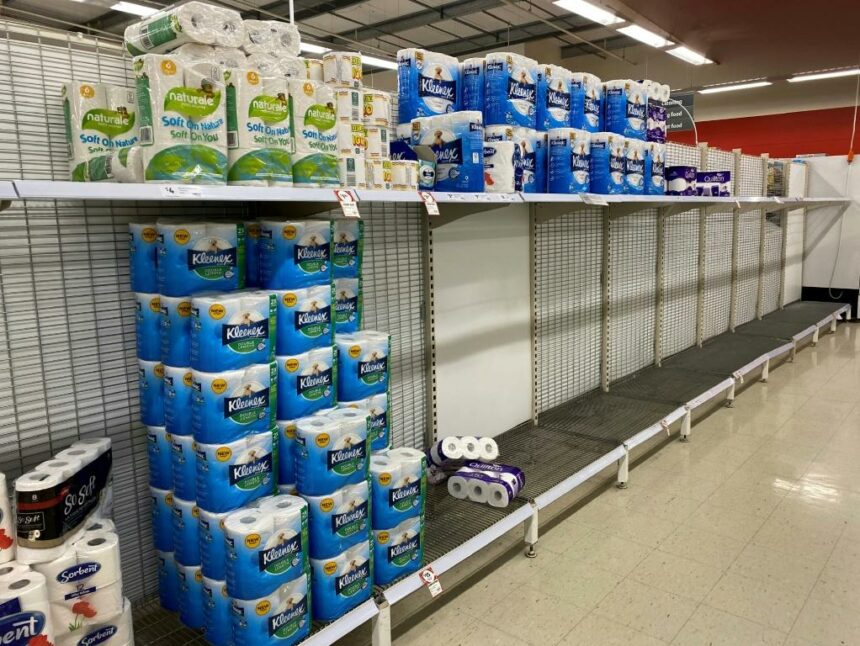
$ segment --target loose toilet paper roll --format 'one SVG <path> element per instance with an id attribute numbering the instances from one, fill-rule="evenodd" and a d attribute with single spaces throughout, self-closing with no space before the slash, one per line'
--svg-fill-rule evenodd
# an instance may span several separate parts
<path id="1" fill-rule="evenodd" d="M 286 644 L 296 644 L 309 635 L 311 626 L 310 581 L 306 572 L 270 595 L 250 600 L 231 599 L 232 610 L 230 614 L 233 626 L 233 639 L 236 646 L 255 646 L 274 641 Z"/>
<path id="2" fill-rule="evenodd" d="M 591 134 L 590 192 L 598 194 L 622 194 L 624 190 L 624 177 L 626 162 L 624 145 L 625 141 L 624 137 L 615 133 L 601 132 L 596 132 Z"/>
<path id="3" fill-rule="evenodd" d="M 297 426 L 295 451 L 296 459 L 296 482 L 298 491 L 304 495 L 322 495 L 336 490 L 344 486 L 358 483 L 366 479 L 368 471 L 368 453 L 366 428 L 349 428 L 342 422 L 318 416 L 297 420 Z"/>
<path id="4" fill-rule="evenodd" d="M 628 79 L 622 79 L 604 82 L 606 130 L 622 135 L 627 138 L 644 140 L 646 132 L 648 97 L 641 83 Z"/>
<path id="5" fill-rule="evenodd" d="M 413 191 L 418 189 L 419 162 L 410 160 L 391 160 L 392 190 L 406 190 Z"/>
<path id="6" fill-rule="evenodd" d="M 450 114 L 430 117 L 413 122 L 413 143 L 430 146 L 434 153 L 436 164 L 436 190 L 449 191 L 483 192 L 483 118 L 481 113 L 476 111 L 464 111 Z"/>
<path id="7" fill-rule="evenodd" d="M 291 356 L 277 356 L 278 369 L 277 418 L 282 420 L 295 419 L 312 414 L 320 409 L 333 406 L 335 402 L 335 383 L 337 371 L 334 361 L 334 354 L 331 346 L 326 346 Z"/>
<path id="8" fill-rule="evenodd" d="M 153 540 L 156 549 L 159 550 L 172 553 L 174 548 L 173 537 L 173 522 L 172 517 L 173 495 L 172 491 L 149 487 L 151 492 Z"/>
<path id="9" fill-rule="evenodd" d="M 407 123 L 416 118 L 449 113 L 460 110 L 461 74 L 459 61 L 454 57 L 421 49 L 408 48 L 397 51 L 398 73 L 398 117 L 400 123 Z"/>
<path id="10" fill-rule="evenodd" d="M 159 594 L 160 605 L 167 610 L 177 612 L 179 607 L 178 603 L 179 589 L 178 572 L 173 552 L 157 550 L 158 570 Z"/>
<path id="11" fill-rule="evenodd" d="M 260 224 L 260 272 L 262 286 L 266 289 L 284 290 L 310 286 L 328 282 L 330 278 L 330 245 L 332 237 L 331 222 L 318 220 L 288 221 L 262 220 Z"/>
<path id="12" fill-rule="evenodd" d="M 63 84 L 61 91 L 66 122 L 66 137 L 69 148 L 70 178 L 74 181 L 88 181 L 88 162 L 99 157 L 109 156 L 111 148 L 110 130 L 104 123 L 109 110 L 104 85 L 85 82 L 69 82 Z"/>
<path id="13" fill-rule="evenodd" d="M 195 371 L 214 372 L 239 369 L 255 364 L 262 364 L 273 360 L 275 353 L 275 332 L 276 300 L 274 295 L 259 290 L 243 290 L 231 293 L 202 294 L 192 297 L 191 318 L 191 366 Z"/>
<path id="14" fill-rule="evenodd" d="M 199 512 L 195 500 L 184 500 L 175 495 L 173 500 L 172 513 L 172 526 L 175 557 L 179 563 L 190 565 L 200 565 L 201 559 L 199 544 L 199 535 L 198 520 Z"/>
<path id="15" fill-rule="evenodd" d="M 202 573 L 198 565 L 185 565 L 177 562 L 176 566 L 178 577 L 178 595 L 179 617 L 183 624 L 192 629 L 199 629 L 204 627 Z"/>
<path id="16" fill-rule="evenodd" d="M 354 124 L 364 124 L 363 116 L 364 108 L 363 102 L 364 91 L 360 89 L 349 87 L 335 87 L 334 93 L 337 117 L 340 123 Z"/>
<path id="17" fill-rule="evenodd" d="M 380 529 L 394 527 L 405 518 L 423 513 L 426 496 L 426 460 L 423 452 L 411 450 L 391 450 L 385 453 L 376 454 L 371 457 L 370 468 L 373 498 L 373 527 Z"/>
<path id="18" fill-rule="evenodd" d="M 387 392 L 389 380 L 388 356 L 390 352 L 390 337 L 387 333 L 365 330 L 353 334 L 337 335 L 335 340 L 338 350 L 338 399 L 352 401 L 373 395 Z"/>
<path id="19" fill-rule="evenodd" d="M 485 102 L 485 72 L 484 74 L 485 62 L 483 57 L 471 58 L 463 60 L 461 64 L 462 86 L 462 110 L 483 110 Z"/>
<path id="20" fill-rule="evenodd" d="M 190 411 L 192 404 L 192 399 L 194 391 L 192 373 L 190 367 L 175 367 L 164 365 L 164 414 L 165 420 L 164 425 L 167 432 L 175 436 L 190 436 L 192 432 Z"/>
<path id="21" fill-rule="evenodd" d="M 323 64 L 321 60 L 315 59 L 307 59 L 306 57 L 305 62 L 307 74 L 307 79 L 312 81 L 323 82 Z"/>
<path id="22" fill-rule="evenodd" d="M 366 139 L 367 145 L 365 154 L 367 159 L 388 159 L 390 155 L 388 136 L 388 126 L 366 126 Z"/>
<path id="23" fill-rule="evenodd" d="M 320 621 L 329 621 L 337 618 L 370 598 L 372 583 L 372 566 L 370 545 L 369 541 L 365 541 L 333 557 L 324 559 L 311 559 L 313 616 Z"/>
<path id="24" fill-rule="evenodd" d="M 365 156 L 367 145 L 367 130 L 363 123 L 359 122 L 343 121 L 339 121 L 337 125 L 337 152 L 340 159 L 342 160 L 344 156 L 359 158 L 363 160 Z M 344 183 L 342 176 L 341 183 Z"/>
<path id="25" fill-rule="evenodd" d="M 161 361 L 161 340 L 160 335 L 161 313 L 160 298 L 158 294 L 137 292 L 135 296 L 136 302 L 136 336 L 137 358 L 149 361 Z"/>
<path id="26" fill-rule="evenodd" d="M 295 463 L 294 448 L 296 428 L 296 420 L 277 420 L 278 438 L 278 480 L 279 492 L 284 493 L 293 493 L 295 489 L 296 476 L 295 471 Z M 280 491 L 283 486 L 291 487 L 293 491 Z"/>
<path id="27" fill-rule="evenodd" d="M 171 456 L 171 447 L 165 427 L 159 426 L 157 427 L 147 427 L 147 440 L 149 464 L 149 485 L 161 489 L 171 489 L 173 485 L 173 474 Z"/>
<path id="28" fill-rule="evenodd" d="M 486 192 L 497 193 L 515 193 L 517 169 L 522 167 L 518 162 L 519 158 L 519 147 L 513 141 L 501 141 L 484 144 L 484 183 Z"/>
<path id="29" fill-rule="evenodd" d="M 333 338 L 332 313 L 332 287 L 327 284 L 289 290 L 276 290 L 273 294 L 277 302 L 277 328 L 276 351 L 279 356 L 299 354 L 324 345 L 331 345 Z M 292 419 L 281 416 L 280 419 Z"/>
<path id="30" fill-rule="evenodd" d="M 228 515 L 224 521 L 227 556 L 226 565 L 226 581 L 230 597 L 240 599 L 252 599 L 275 592 L 279 587 L 301 575 L 307 566 L 308 552 L 308 506 L 304 499 L 295 496 L 280 495 L 264 509 L 243 509 Z"/>
<path id="31" fill-rule="evenodd" d="M 373 534 L 374 564 L 373 571 L 374 583 L 378 585 L 385 585 L 407 574 L 417 571 L 421 567 L 424 557 L 424 547 L 423 516 L 418 516 L 405 519 L 390 529 L 374 529 Z"/>
<path id="32" fill-rule="evenodd" d="M 231 16 L 234 12 L 195 1 L 165 11 L 159 12 L 127 27 L 124 34 L 125 46 L 130 54 L 135 56 L 148 52 L 161 52 L 192 42 L 211 44 L 223 37 L 224 28 L 219 29 L 219 23 L 225 18 L 224 11 Z"/>
<path id="33" fill-rule="evenodd" d="M 337 154 L 337 129 L 338 117 L 336 107 L 335 90 L 331 87 L 307 80 L 291 79 L 288 83 L 296 153 L 314 153 Z"/>
<path id="34" fill-rule="evenodd" d="M 342 408 L 357 408 L 369 410 L 368 432 L 372 452 L 381 451 L 389 448 L 390 440 L 388 409 L 388 395 L 384 393 L 371 396 L 362 400 L 338 402 L 338 406 Z"/>
<path id="35" fill-rule="evenodd" d="M 137 223 L 138 222 L 129 223 L 129 262 L 131 289 L 136 292 L 158 293 L 157 271 L 156 266 L 158 233 L 155 222 Z"/>
<path id="36" fill-rule="evenodd" d="M 0 606 L 3 610 L 0 625 L 5 635 L 11 634 L 18 639 L 9 640 L 10 644 L 27 644 L 54 643 L 55 636 L 48 598 L 45 577 L 37 572 L 29 572 L 14 580 L 0 582 Z"/>
<path id="37" fill-rule="evenodd" d="M 273 432 L 267 431 L 262 433 L 253 434 L 234 442 L 219 444 L 211 444 L 197 443 L 197 503 L 200 508 L 213 512 L 221 512 L 235 510 L 273 491 L 276 479 L 273 474 Z"/>
<path id="38" fill-rule="evenodd" d="M 168 296 L 159 297 L 160 311 L 159 315 L 160 359 L 165 366 L 187 366 L 190 362 L 191 312 L 191 297 L 187 296 L 174 297 Z"/>
<path id="39" fill-rule="evenodd" d="M 536 110 L 537 129 L 547 131 L 557 128 L 565 128 L 570 126 L 571 118 L 571 98 L 570 94 L 572 74 L 568 69 L 554 65 L 539 65 L 538 70 Z"/>
<path id="40" fill-rule="evenodd" d="M 113 617 L 101 619 L 98 623 L 87 626 L 84 630 L 58 637 L 57 646 L 91 646 L 97 644 L 101 646 L 125 646 L 133 643 L 133 629 L 131 604 L 128 599 L 124 599 L 122 612 Z"/>
<path id="41" fill-rule="evenodd" d="M 269 431 L 274 423 L 277 394 L 277 365 L 274 361 L 270 364 L 256 364 L 241 369 L 218 372 L 205 372 L 192 370 L 192 379 L 195 392 L 192 399 L 192 429 L 195 440 L 206 444 L 229 443 L 251 434 Z"/>
<path id="42" fill-rule="evenodd" d="M 232 291 L 244 287 L 244 264 L 243 260 L 245 231 L 243 223 L 227 222 L 180 222 L 163 220 L 158 222 L 158 292 L 164 296 L 184 296 L 208 290 L 219 291 Z"/>
<path id="43" fill-rule="evenodd" d="M 282 21 L 266 20 L 244 20 L 245 36 L 242 47 L 247 54 L 279 51 L 292 56 L 298 56 L 301 48 L 301 43 L 299 31 L 296 25 Z"/>
<path id="44" fill-rule="evenodd" d="M 351 155 L 338 158 L 338 166 L 340 185 L 344 187 L 357 188 L 367 188 L 366 169 L 366 162 L 364 156 Z"/>
<path id="45" fill-rule="evenodd" d="M 303 496 L 308 503 L 310 558 L 324 558 L 341 553 L 353 546 L 367 540 L 370 524 L 370 493 L 367 481 L 363 481 L 353 485 L 346 486 L 329 494 L 317 496 Z"/>
<path id="46" fill-rule="evenodd" d="M 15 540 L 16 530 L 5 473 L 0 472 L 0 564 L 12 562 L 16 555 Z M 0 578 L 1 580 L 4 572 L 0 571 Z"/>
<path id="47" fill-rule="evenodd" d="M 387 92 L 377 90 L 365 89 L 363 93 L 363 118 L 366 125 L 381 127 L 387 130 L 391 125 L 390 109 L 391 97 Z"/>
<path id="48" fill-rule="evenodd" d="M 625 141 L 625 192 L 631 194 L 641 195 L 645 193 L 645 142 L 640 140 L 627 138 Z"/>
<path id="49" fill-rule="evenodd" d="M 158 361 L 150 361 L 138 360 L 140 419 L 145 426 L 164 426 L 164 397 L 163 378 L 164 374 L 163 365 Z"/>
<path id="50" fill-rule="evenodd" d="M 508 124 L 531 128 L 536 128 L 537 62 L 522 55 L 506 52 L 494 52 L 485 56 L 485 113 L 487 124 Z"/>
<path id="51" fill-rule="evenodd" d="M 233 642 L 232 636 L 231 603 L 224 580 L 208 577 L 204 574 L 202 583 L 203 597 L 204 625 L 203 629 L 206 640 L 214 646 L 230 646 Z"/>
<path id="52" fill-rule="evenodd" d="M 27 565 L 13 561 L 9 561 L 0 566 L 0 583 L 14 581 L 32 572 L 31 568 Z"/>
<path id="53" fill-rule="evenodd" d="M 335 332 L 340 334 L 357 332 L 361 325 L 362 305 L 361 278 L 337 278 L 333 281 L 334 291 L 334 312 Z"/>
<path id="54" fill-rule="evenodd" d="M 226 575 L 226 553 L 223 521 L 230 512 L 224 512 L 214 513 L 198 508 L 198 540 L 200 553 L 201 567 L 204 576 L 217 579 L 224 579 Z"/>
<path id="55" fill-rule="evenodd" d="M 362 70 L 362 61 L 361 54 L 357 52 L 327 52 L 322 55 L 323 67 L 323 79 L 326 83 L 357 88 L 361 88 L 363 79 Z"/>
<path id="56" fill-rule="evenodd" d="M 366 160 L 366 172 L 368 188 L 378 190 L 392 190 L 392 161 L 384 159 L 374 159 L 372 160 Z"/>
<path id="57" fill-rule="evenodd" d="M 591 143 L 591 135 L 588 131 L 572 128 L 558 128 L 550 130 L 548 134 L 549 150 L 548 179 L 548 192 L 553 193 L 579 193 L 588 192 L 590 187 Z"/>
<path id="58" fill-rule="evenodd" d="M 594 133 L 601 130 L 603 90 L 601 80 L 593 74 L 581 72 L 572 72 L 571 77 L 571 118 L 570 125 L 575 128 Z"/>

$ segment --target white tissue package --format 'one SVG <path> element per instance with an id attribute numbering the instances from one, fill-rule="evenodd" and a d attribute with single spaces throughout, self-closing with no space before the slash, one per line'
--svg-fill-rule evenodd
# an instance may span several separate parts
<path id="1" fill-rule="evenodd" d="M 45 577 L 37 572 L 22 573 L 19 578 L 0 582 L 0 628 L 4 636 L 11 635 L 13 639 L 5 638 L 3 643 L 8 643 L 12 646 L 19 646 L 55 643 L 55 633 L 52 621 Z"/>
<path id="2" fill-rule="evenodd" d="M 358 88 L 362 86 L 362 58 L 359 52 L 325 52 L 322 57 L 323 65 L 323 79 L 326 84 Z"/>
<path id="3" fill-rule="evenodd" d="M 245 36 L 242 47 L 247 54 L 268 53 L 279 55 L 298 56 L 301 49 L 301 40 L 297 25 L 281 21 L 269 20 L 244 20 Z"/>
<path id="4" fill-rule="evenodd" d="M 484 180 L 486 192 L 503 193 L 514 193 L 516 188 L 516 177 L 519 155 L 519 147 L 512 141 L 485 142 L 484 149 Z"/>
<path id="5" fill-rule="evenodd" d="M 400 123 L 406 123 L 417 117 L 424 117 L 454 112 L 460 109 L 461 83 L 461 74 L 459 62 L 454 57 L 421 49 L 404 49 L 397 52 L 398 71 L 399 105 L 398 119 Z"/>
<path id="6" fill-rule="evenodd" d="M 295 141 L 295 154 L 293 158 L 293 183 L 298 186 L 339 186 L 337 158 L 337 130 L 338 118 L 333 88 L 313 81 L 290 79 L 289 88 L 293 136 Z"/>
<path id="7" fill-rule="evenodd" d="M 223 47 L 237 48 L 243 44 L 245 37 L 245 28 L 240 14 L 236 11 L 196 1 L 192 1 L 185 4 L 158 12 L 126 28 L 124 34 L 125 47 L 130 54 L 135 56 L 147 53 L 161 53 L 188 43 L 217 44 Z"/>

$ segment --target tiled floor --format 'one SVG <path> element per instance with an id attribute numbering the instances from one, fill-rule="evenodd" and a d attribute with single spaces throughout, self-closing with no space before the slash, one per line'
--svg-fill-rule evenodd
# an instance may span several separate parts
<path id="1" fill-rule="evenodd" d="M 739 396 L 734 409 L 721 409 L 693 428 L 691 443 L 673 442 L 631 470 L 629 489 L 606 491 L 540 537 L 537 560 L 515 555 L 464 592 L 453 591 L 444 605 L 395 641 L 407 646 L 502 645 L 709 645 L 713 644 L 811 646 L 860 644 L 860 324 L 847 324 L 797 355 L 796 361 L 771 371 L 769 383 L 753 385 Z"/>

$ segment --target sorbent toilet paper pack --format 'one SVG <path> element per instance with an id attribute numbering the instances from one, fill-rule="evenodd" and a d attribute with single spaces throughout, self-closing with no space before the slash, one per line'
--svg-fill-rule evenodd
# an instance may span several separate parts
<path id="1" fill-rule="evenodd" d="M 422 452 L 414 449 L 394 449 L 389 451 L 373 455 L 370 459 L 370 469 L 373 499 L 372 503 L 374 529 L 385 529 L 394 527 L 406 518 L 418 515 L 423 513 L 426 496 L 426 458 Z"/>
<path id="2" fill-rule="evenodd" d="M 168 433 L 175 436 L 190 436 L 192 432 L 191 417 L 189 413 L 191 409 L 194 390 L 192 373 L 190 367 L 175 367 L 164 365 L 164 425 Z"/>
<path id="3" fill-rule="evenodd" d="M 158 234 L 156 222 L 139 223 L 133 221 L 129 226 L 129 263 L 131 290 L 135 292 L 159 293 L 156 264 L 157 260 L 157 250 Z"/>
<path id="4" fill-rule="evenodd" d="M 486 89 L 484 114 L 486 118 L 486 125 L 505 124 L 536 129 L 537 71 L 537 62 L 519 54 L 504 52 L 493 52 L 485 56 L 485 69 Z"/>
<path id="5" fill-rule="evenodd" d="M 194 370 L 213 372 L 239 369 L 255 364 L 266 363 L 273 360 L 275 352 L 276 297 L 268 292 L 255 290 L 243 290 L 230 293 L 203 293 L 192 297 L 191 318 L 191 365 Z"/>
<path id="6" fill-rule="evenodd" d="M 171 435 L 167 437 L 170 444 L 171 468 L 173 483 L 173 490 L 175 497 L 187 500 L 196 500 L 196 456 L 193 436 L 187 435 Z M 191 561 L 182 561 L 190 565 Z"/>
<path id="7" fill-rule="evenodd" d="M 390 352 L 390 337 L 387 333 L 365 330 L 352 334 L 336 335 L 336 343 L 338 354 L 338 378 L 337 383 L 339 400 L 352 401 L 387 392 L 389 379 L 389 371 L 388 356 Z"/>
<path id="8" fill-rule="evenodd" d="M 47 594 L 46 578 L 38 572 L 28 572 L 16 580 L 0 582 L 0 606 L 3 610 L 0 625 L 3 635 L 11 635 L 12 639 L 6 638 L 11 645 L 20 646 L 32 644 L 54 643 L 55 635 Z"/>
<path id="9" fill-rule="evenodd" d="M 373 536 L 374 563 L 373 572 L 374 583 L 378 585 L 385 585 L 404 575 L 417 571 L 423 565 L 424 551 L 423 515 L 404 519 L 395 527 L 388 529 L 373 529 Z"/>
<path id="10" fill-rule="evenodd" d="M 274 457 L 273 446 L 274 433 L 270 430 L 245 437 L 234 442 L 219 444 L 209 444 L 197 443 L 197 503 L 200 508 L 213 512 L 221 512 L 235 510 L 259 498 L 272 492 L 275 487 L 275 478 L 273 474 Z"/>
<path id="11" fill-rule="evenodd" d="M 195 629 L 203 628 L 204 624 L 203 604 L 202 575 L 199 565 L 185 565 L 177 560 L 176 566 L 179 580 L 178 593 L 179 617 L 183 624 L 190 628 Z"/>
<path id="12" fill-rule="evenodd" d="M 231 602 L 227 592 L 226 583 L 223 579 L 216 579 L 209 577 L 204 574 L 202 582 L 204 625 L 203 629 L 206 640 L 214 646 L 229 646 L 233 643 L 232 634 Z"/>
<path id="13" fill-rule="evenodd" d="M 224 580 L 226 576 L 226 553 L 223 519 L 232 512 L 211 512 L 198 508 L 198 540 L 200 552 L 201 570 L 205 576 L 213 579 Z"/>
<path id="14" fill-rule="evenodd" d="M 361 326 L 363 304 L 361 284 L 361 278 L 338 278 L 333 281 L 334 295 L 334 312 L 335 334 L 357 333 Z"/>
<path id="15" fill-rule="evenodd" d="M 190 366 L 191 307 L 191 298 L 187 296 L 174 297 L 170 296 L 163 296 L 159 298 L 160 308 L 160 359 L 165 366 Z"/>
<path id="16" fill-rule="evenodd" d="M 203 291 L 232 291 L 244 287 L 245 251 L 245 232 L 243 223 L 198 221 L 180 222 L 173 220 L 160 220 L 158 224 L 158 290 L 160 294 L 170 296 L 186 296 Z"/>
<path id="17" fill-rule="evenodd" d="M 165 426 L 147 427 L 147 440 L 149 464 L 149 485 L 161 489 L 173 489 L 173 475 L 171 457 L 171 448 Z"/>
<path id="18" fill-rule="evenodd" d="M 81 633 L 72 633 L 58 638 L 57 642 L 58 646 L 93 646 L 97 644 L 101 646 L 126 646 L 133 643 L 133 629 L 131 604 L 128 599 L 124 599 L 122 612 L 114 617 L 103 618 L 98 623 L 87 626 Z"/>
<path id="19" fill-rule="evenodd" d="M 161 360 L 160 315 L 161 310 L 159 294 L 137 292 L 135 296 L 136 302 L 136 313 L 135 317 L 136 327 L 137 358 L 149 361 L 157 361 Z"/>
<path id="20" fill-rule="evenodd" d="M 269 364 L 257 364 L 235 370 L 212 373 L 193 370 L 192 376 L 194 392 L 191 411 L 192 430 L 195 440 L 208 444 L 229 443 L 251 434 L 270 430 L 274 423 L 277 398 L 277 365 L 273 362 Z"/>
<path id="21" fill-rule="evenodd" d="M 142 423 L 147 426 L 163 426 L 165 422 L 164 413 L 164 395 L 163 380 L 164 372 L 163 365 L 157 361 L 150 361 L 138 360 L 139 401 L 140 405 L 140 418 Z"/>
<path id="22" fill-rule="evenodd" d="M 159 600 L 162 607 L 173 612 L 177 612 L 179 608 L 179 586 L 178 571 L 173 553 L 172 551 L 167 551 L 157 550 L 159 593 Z"/>
<path id="23" fill-rule="evenodd" d="M 335 385 L 337 378 L 337 367 L 332 346 L 329 345 L 292 356 L 277 356 L 278 372 L 277 419 L 289 420 L 307 416 L 321 409 L 333 406 L 336 398 Z"/>
<path id="24" fill-rule="evenodd" d="M 426 50 L 413 48 L 399 50 L 397 54 L 398 72 L 398 115 L 400 123 L 407 123 L 417 117 L 424 117 L 454 112 L 460 110 L 461 75 L 459 61 L 454 57 Z"/>
<path id="25" fill-rule="evenodd" d="M 370 493 L 367 481 L 363 481 L 356 484 L 346 486 L 329 494 L 317 496 L 303 496 L 308 503 L 310 558 L 328 558 L 341 553 L 351 547 L 367 540 L 370 529 Z"/>
<path id="26" fill-rule="evenodd" d="M 233 635 L 235 646 L 258 646 L 262 644 L 279 644 L 283 646 L 291 646 L 303 640 L 310 633 L 311 623 L 311 614 L 310 573 L 306 572 L 270 595 L 246 601 L 237 599 L 232 599 L 232 613 Z"/>
<path id="27" fill-rule="evenodd" d="M 154 487 L 150 487 L 151 493 L 153 540 L 156 549 L 172 553 L 174 548 L 173 542 L 172 511 L 173 495 L 170 490 L 158 489 Z"/>
<path id="28" fill-rule="evenodd" d="M 277 290 L 271 293 L 277 304 L 277 328 L 275 349 L 278 355 L 293 355 L 302 353 L 321 346 L 332 344 L 334 328 L 332 318 L 332 286 L 327 284 L 289 290 Z"/>
<path id="29" fill-rule="evenodd" d="M 513 193 L 516 189 L 516 183 L 518 168 L 520 173 L 522 168 L 519 162 L 519 147 L 512 141 L 485 142 L 484 149 L 484 177 L 485 191 L 495 193 Z"/>
<path id="30" fill-rule="evenodd" d="M 199 534 L 198 521 L 199 511 L 194 500 L 183 500 L 176 496 L 173 500 L 172 514 L 173 530 L 174 554 L 177 561 L 185 565 L 200 565 L 201 559 L 199 545 Z"/>
<path id="31" fill-rule="evenodd" d="M 368 471 L 367 425 L 366 418 L 358 425 L 341 420 L 333 420 L 323 415 L 298 419 L 294 451 L 296 462 L 296 482 L 298 491 L 304 495 L 321 495 L 330 493 L 344 486 L 358 483 L 366 479 Z"/>
<path id="32" fill-rule="evenodd" d="M 260 222 L 260 270 L 262 287 L 266 289 L 284 290 L 322 284 L 330 282 L 331 267 L 330 263 L 332 232 L 332 222 L 321 220 L 287 221 L 264 220 Z"/>

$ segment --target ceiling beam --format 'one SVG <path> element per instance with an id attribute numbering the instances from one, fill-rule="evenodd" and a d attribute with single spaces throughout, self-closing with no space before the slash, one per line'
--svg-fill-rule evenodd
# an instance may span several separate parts
<path id="1" fill-rule="evenodd" d="M 594 39 L 595 44 L 607 50 L 623 49 L 629 47 L 637 46 L 643 44 L 638 41 L 627 36 L 621 35 L 602 39 Z M 563 59 L 586 55 L 601 55 L 600 51 L 585 44 L 563 45 L 560 52 Z"/>

